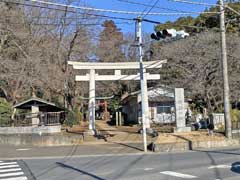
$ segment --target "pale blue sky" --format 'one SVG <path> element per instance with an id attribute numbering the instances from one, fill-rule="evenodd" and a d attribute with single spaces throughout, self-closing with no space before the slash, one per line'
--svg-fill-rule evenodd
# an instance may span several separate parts
<path id="1" fill-rule="evenodd" d="M 117 10 L 132 11 L 148 12 L 151 7 L 147 7 L 142 5 L 130 4 L 131 3 L 122 2 L 118 0 L 84 0 L 86 4 L 96 8 L 107 9 Z M 187 11 L 196 12 L 200 12 L 204 11 L 205 8 L 206 10 L 206 6 L 198 5 L 194 5 L 174 2 L 170 0 L 159 0 L 156 6 L 161 7 L 161 8 L 154 8 L 150 11 L 153 12 L 174 12 L 174 11 L 162 9 L 163 8 L 166 8 L 174 10 Z M 169 20 L 173 21 L 180 17 L 181 16 L 158 16 L 148 15 L 144 18 L 151 20 L 157 21 L 163 23 Z M 120 20 L 114 20 L 115 22 L 120 23 L 130 23 L 128 24 L 117 24 L 118 27 L 122 29 L 123 32 L 133 32 L 135 31 L 134 27 L 134 23 L 124 21 Z M 148 23 L 144 22 L 146 23 L 143 23 L 143 31 L 148 33 L 154 31 L 154 24 Z M 145 4 L 152 5 L 157 1 L 155 0 L 124 0 L 139 3 Z M 119 17 L 134 18 L 137 16 L 135 15 L 128 15 L 120 14 L 108 13 L 104 13 L 104 15 L 116 16 Z M 189 1 L 202 2 L 214 4 L 218 0 L 187 0 Z"/>

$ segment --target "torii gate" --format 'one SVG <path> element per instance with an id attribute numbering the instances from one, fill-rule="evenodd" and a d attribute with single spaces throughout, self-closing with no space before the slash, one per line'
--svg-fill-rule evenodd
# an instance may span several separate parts
<path id="1" fill-rule="evenodd" d="M 138 74 L 130 75 L 123 75 L 121 74 L 121 70 L 139 69 L 139 62 L 126 62 L 110 63 L 88 62 L 84 62 L 68 61 L 68 64 L 73 66 L 73 69 L 84 70 L 89 70 L 89 74 L 83 75 L 76 75 L 75 80 L 78 81 L 89 81 L 89 129 L 93 134 L 95 130 L 95 81 L 114 81 L 125 80 L 123 81 L 130 80 L 140 80 L 140 76 L 138 72 Z M 146 73 L 146 69 L 156 69 L 161 68 L 163 64 L 167 62 L 167 60 L 162 60 L 160 61 L 151 61 L 143 62 L 144 78 L 144 100 L 146 105 L 145 110 L 146 123 L 146 128 L 150 128 L 149 111 L 148 99 L 147 90 L 147 80 L 156 80 L 160 79 L 160 74 L 152 74 Z M 95 70 L 113 70 L 115 71 L 114 75 L 100 75 L 95 73 Z"/>

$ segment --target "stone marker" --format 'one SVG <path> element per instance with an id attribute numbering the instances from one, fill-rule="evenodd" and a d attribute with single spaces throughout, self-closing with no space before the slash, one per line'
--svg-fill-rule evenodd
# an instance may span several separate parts
<path id="1" fill-rule="evenodd" d="M 186 127 L 185 112 L 184 94 L 184 89 L 182 88 L 175 88 L 175 111 L 176 125 L 176 129 L 175 127 L 174 132 L 189 132 L 191 131 L 191 127 Z"/>

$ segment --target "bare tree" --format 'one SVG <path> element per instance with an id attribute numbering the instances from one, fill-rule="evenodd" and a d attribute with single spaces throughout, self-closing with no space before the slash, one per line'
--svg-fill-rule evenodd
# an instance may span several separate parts
<path id="1" fill-rule="evenodd" d="M 222 106 L 222 86 L 220 62 L 221 55 L 220 50 L 220 35 L 216 32 L 207 31 L 185 39 L 167 43 L 155 43 L 152 48 L 154 51 L 154 59 L 160 58 L 162 59 L 167 58 L 168 60 L 167 66 L 162 69 L 161 73 L 163 74 L 161 82 L 174 87 L 183 87 L 191 92 L 191 97 L 197 96 L 203 100 L 212 111 Z M 240 64 L 239 58 L 240 48 L 240 40 L 238 34 L 228 34 L 229 73 L 229 76 L 232 101 L 237 100 L 239 97 L 239 77 L 240 72 L 238 67 Z"/>

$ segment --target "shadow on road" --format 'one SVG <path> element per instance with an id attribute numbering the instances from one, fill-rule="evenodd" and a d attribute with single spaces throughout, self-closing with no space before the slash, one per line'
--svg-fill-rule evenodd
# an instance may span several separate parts
<path id="1" fill-rule="evenodd" d="M 218 165 L 217 164 L 216 160 L 215 159 L 212 154 L 213 153 L 223 153 L 220 151 L 212 151 L 198 150 L 192 150 L 196 152 L 201 152 L 205 153 L 209 160 L 210 160 L 210 164 L 214 166 Z M 213 169 L 215 176 L 215 178 L 218 179 L 222 179 L 220 171 L 220 169 L 216 168 Z"/>
<path id="2" fill-rule="evenodd" d="M 232 163 L 231 171 L 236 173 L 240 174 L 240 162 L 234 162 L 236 163 Z"/>
<path id="3" fill-rule="evenodd" d="M 107 180 L 105 179 L 104 179 L 88 172 L 78 169 L 72 166 L 68 165 L 65 164 L 60 162 L 56 162 L 56 165 L 57 163 L 60 167 L 73 170 L 79 172 L 83 174 L 91 177 L 97 180 Z"/>
<path id="4" fill-rule="evenodd" d="M 229 152 L 229 151 L 233 151 L 236 149 L 228 149 L 227 151 L 221 150 L 200 150 L 194 149 L 193 151 L 199 152 L 212 153 L 222 154 L 233 155 L 238 155 L 239 157 L 240 153 L 239 152 L 235 152 L 237 153 L 233 152 Z"/>
<path id="5" fill-rule="evenodd" d="M 111 144 L 112 143 L 126 147 L 134 149 L 142 152 L 144 150 L 138 147 L 135 147 L 139 144 L 133 145 L 135 144 L 129 144 L 117 142 L 113 142 L 112 140 Z"/>

